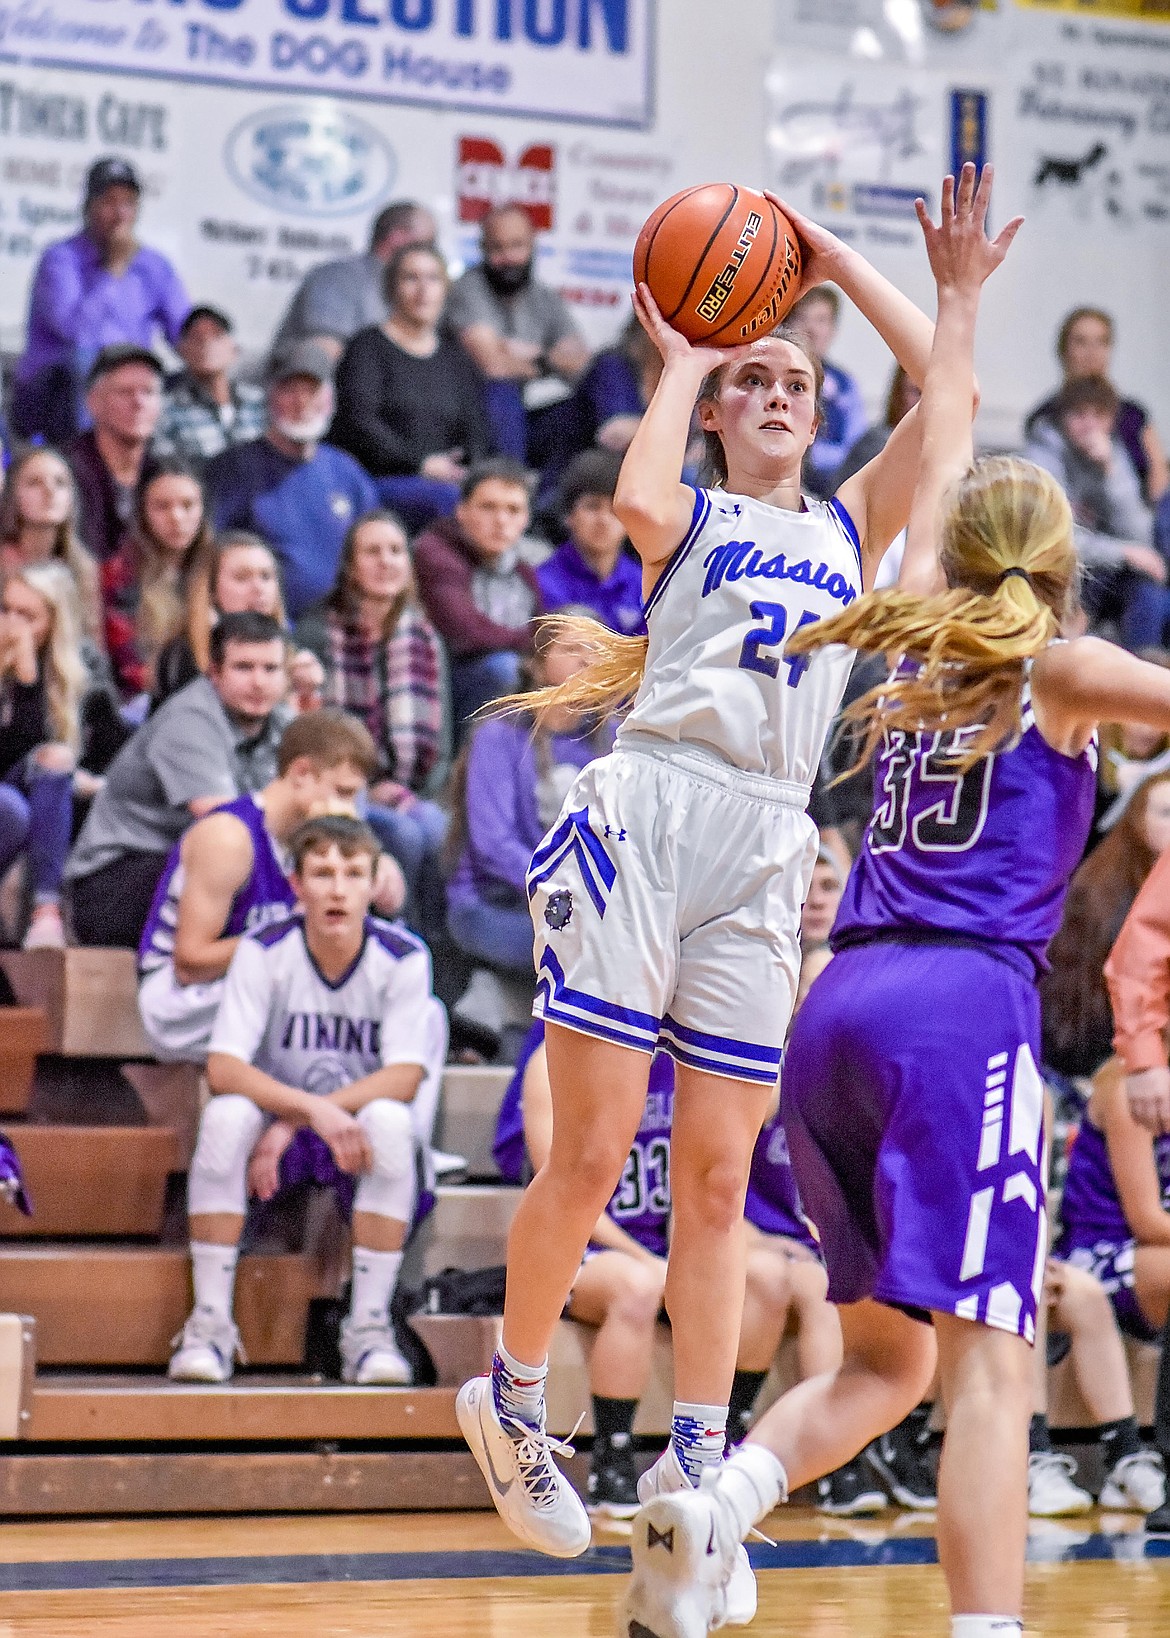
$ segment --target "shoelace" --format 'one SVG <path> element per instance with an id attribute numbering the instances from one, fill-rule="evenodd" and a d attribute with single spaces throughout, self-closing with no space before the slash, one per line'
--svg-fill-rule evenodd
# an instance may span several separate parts
<path id="1" fill-rule="evenodd" d="M 1077 1470 L 1076 1462 L 1069 1456 L 1050 1451 L 1033 1452 L 1029 1462 L 1034 1470 L 1039 1470 L 1047 1475 L 1059 1472 L 1065 1476 L 1070 1482 Z"/>
<path id="2" fill-rule="evenodd" d="M 569 1459 L 576 1453 L 572 1443 L 584 1419 L 583 1412 L 565 1441 L 561 1441 L 551 1436 L 542 1428 L 535 1428 L 519 1419 L 511 1417 L 501 1417 L 501 1422 L 514 1442 L 520 1482 L 526 1494 L 535 1505 L 547 1508 L 556 1501 L 560 1476 L 551 1463 L 552 1452 Z"/>

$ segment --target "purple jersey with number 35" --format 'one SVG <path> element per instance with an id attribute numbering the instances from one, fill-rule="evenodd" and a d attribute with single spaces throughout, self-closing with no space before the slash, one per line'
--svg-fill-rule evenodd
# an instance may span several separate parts
<path id="1" fill-rule="evenodd" d="M 831 939 L 834 949 L 863 940 L 868 933 L 918 929 L 986 941 L 1026 951 L 1038 968 L 1046 966 L 1045 951 L 1059 925 L 1068 881 L 1082 858 L 1093 816 L 1097 760 L 1095 740 L 1080 756 L 1065 756 L 1048 744 L 1035 725 L 1029 689 L 1024 690 L 1021 739 L 1009 749 L 981 760 L 964 774 L 955 769 L 955 753 L 975 731 L 888 733 L 875 767 L 875 811 L 847 885 Z"/>

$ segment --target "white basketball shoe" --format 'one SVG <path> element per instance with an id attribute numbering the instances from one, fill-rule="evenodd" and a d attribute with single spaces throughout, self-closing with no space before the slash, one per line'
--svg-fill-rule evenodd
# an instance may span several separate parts
<path id="1" fill-rule="evenodd" d="M 729 1626 L 744 1626 L 750 1624 L 756 1615 L 758 1599 L 757 1585 L 745 1547 L 739 1543 L 726 1591 L 725 1610 L 721 1624 Z M 638 1497 L 645 1505 L 657 1498 L 694 1490 L 679 1461 L 672 1441 L 655 1463 L 638 1480 Z M 719 1468 L 709 1470 L 717 1478 Z"/>
<path id="2" fill-rule="evenodd" d="M 406 1386 L 413 1381 L 412 1367 L 398 1348 L 390 1322 L 357 1322 L 350 1316 L 342 1323 L 339 1341 L 342 1364 L 342 1381 L 356 1385 Z"/>
<path id="3" fill-rule="evenodd" d="M 456 1408 L 460 1429 L 487 1482 L 494 1505 L 506 1524 L 526 1545 L 551 1556 L 570 1558 L 583 1554 L 591 1543 L 591 1523 L 583 1502 L 553 1460 L 553 1453 L 572 1455 L 572 1446 L 554 1440 L 542 1429 L 534 1429 L 523 1421 L 501 1418 L 495 1406 L 490 1376 L 480 1376 L 467 1381 L 457 1395 Z"/>
<path id="4" fill-rule="evenodd" d="M 707 1633 L 740 1622 L 732 1619 L 731 1588 L 743 1550 L 733 1509 L 716 1487 L 717 1471 L 710 1471 L 697 1491 L 687 1483 L 681 1491 L 660 1494 L 645 1504 L 632 1527 L 633 1571 L 622 1606 L 619 1630 L 620 1638 L 707 1638 Z"/>
<path id="5" fill-rule="evenodd" d="M 188 1318 L 181 1333 L 174 1340 L 175 1351 L 168 1365 L 168 1377 L 173 1380 L 215 1383 L 224 1383 L 232 1377 L 236 1358 L 245 1361 L 238 1330 L 231 1318 L 205 1308 L 195 1308 Z"/>

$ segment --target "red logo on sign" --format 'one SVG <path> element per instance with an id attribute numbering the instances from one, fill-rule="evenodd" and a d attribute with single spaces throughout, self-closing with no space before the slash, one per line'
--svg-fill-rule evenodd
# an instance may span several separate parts
<path id="1" fill-rule="evenodd" d="M 551 144 L 535 144 L 524 147 L 512 161 L 502 146 L 490 137 L 459 137 L 457 167 L 458 218 L 462 222 L 479 222 L 493 206 L 516 203 L 525 210 L 537 230 L 552 229 L 554 218 L 555 150 Z"/>

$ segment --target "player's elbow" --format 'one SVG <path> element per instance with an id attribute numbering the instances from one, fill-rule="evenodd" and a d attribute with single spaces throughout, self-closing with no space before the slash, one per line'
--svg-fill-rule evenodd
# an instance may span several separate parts
<path id="1" fill-rule="evenodd" d="M 216 1095 L 230 1093 L 237 1090 L 235 1083 L 236 1077 L 241 1061 L 230 1054 L 213 1052 L 208 1055 L 206 1074 L 208 1086 L 211 1092 Z"/>
<path id="2" fill-rule="evenodd" d="M 981 388 L 978 377 L 973 377 L 973 383 L 972 406 L 972 420 L 976 417 L 981 405 Z"/>

